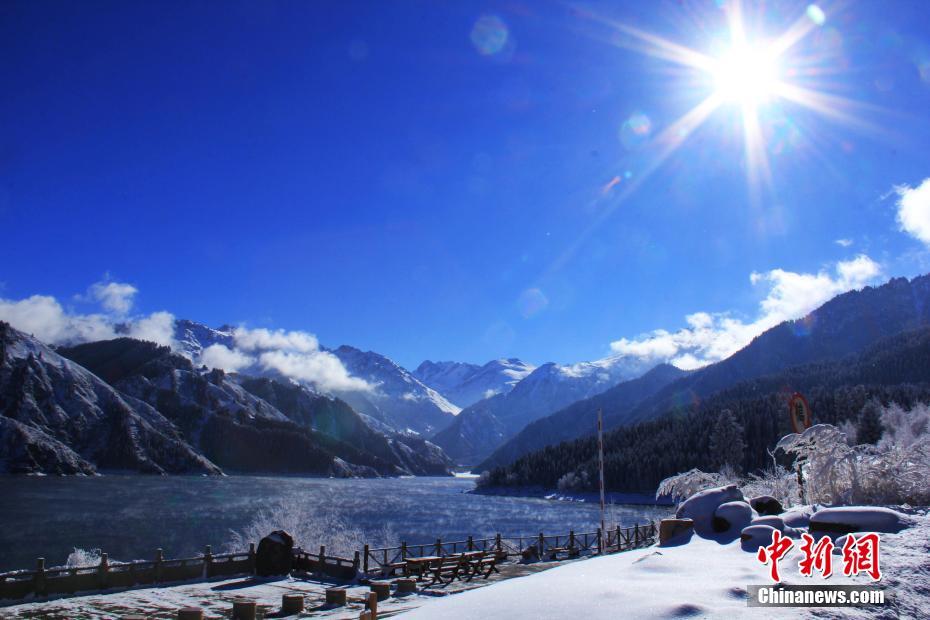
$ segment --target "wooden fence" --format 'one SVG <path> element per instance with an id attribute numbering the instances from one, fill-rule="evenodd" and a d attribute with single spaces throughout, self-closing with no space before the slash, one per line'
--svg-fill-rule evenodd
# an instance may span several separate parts
<path id="1" fill-rule="evenodd" d="M 206 547 L 203 555 L 198 557 L 173 559 L 164 559 L 162 549 L 157 550 L 154 560 L 110 563 L 106 553 L 101 554 L 101 561 L 97 566 L 45 568 L 44 558 L 38 558 L 36 570 L 17 571 L 0 574 L 0 599 L 17 599 L 32 595 L 40 597 L 73 594 L 81 592 L 112 589 L 123 589 L 141 586 L 226 577 L 245 574 L 253 574 L 255 569 L 255 545 L 251 544 L 247 552 L 239 553 L 213 554 L 210 546 Z"/>
<path id="2" fill-rule="evenodd" d="M 441 541 L 409 545 L 404 541 L 398 547 L 372 548 L 367 545 L 351 559 L 327 555 L 325 546 L 321 546 L 318 553 L 296 548 L 293 557 L 293 570 L 311 575 L 324 576 L 350 581 L 360 576 L 389 575 L 409 557 L 444 556 L 471 551 L 495 551 L 508 559 L 531 557 L 542 559 L 555 559 L 557 553 L 564 552 L 573 557 L 623 551 L 652 544 L 657 536 L 656 523 L 624 528 L 618 527 L 603 534 L 599 529 L 595 532 L 513 537 L 472 538 L 460 541 Z M 165 560 L 161 549 L 157 550 L 154 560 L 110 563 L 106 553 L 101 554 L 101 562 L 96 566 L 45 568 L 44 558 L 38 558 L 36 569 L 0 573 L 0 599 L 21 599 L 31 595 L 38 597 L 71 595 L 83 592 L 167 584 L 255 574 L 256 562 L 255 544 L 251 544 L 247 552 L 237 553 L 213 554 L 210 546 L 198 557 Z"/>
<path id="3" fill-rule="evenodd" d="M 546 536 L 543 532 L 536 536 L 505 537 L 499 534 L 492 538 L 474 538 L 469 536 L 466 540 L 444 541 L 437 539 L 435 543 L 409 544 L 402 542 L 398 547 L 371 548 L 367 545 L 362 549 L 362 574 L 389 574 L 409 557 L 440 556 L 452 555 L 470 551 L 496 551 L 510 558 L 521 558 L 531 554 L 540 559 L 547 559 L 559 551 L 571 549 L 573 555 L 580 556 L 623 551 L 649 545 L 656 541 L 657 531 L 656 523 L 652 523 L 624 528 L 619 526 L 603 535 L 599 528 L 596 532 L 578 533 L 571 531 L 566 534 Z"/>

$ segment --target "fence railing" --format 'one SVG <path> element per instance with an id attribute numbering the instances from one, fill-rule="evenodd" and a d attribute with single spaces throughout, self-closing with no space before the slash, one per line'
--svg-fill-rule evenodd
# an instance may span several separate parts
<path id="1" fill-rule="evenodd" d="M 295 548 L 292 564 L 293 570 L 322 577 L 327 576 L 348 581 L 360 576 L 389 575 L 401 568 L 409 557 L 448 556 L 470 551 L 497 552 L 501 559 L 556 559 L 560 553 L 573 557 L 623 551 L 652 544 L 658 535 L 655 522 L 624 528 L 617 526 L 614 530 L 577 533 L 571 531 L 566 534 L 506 537 L 499 534 L 489 538 L 476 538 L 469 536 L 466 540 L 444 541 L 437 539 L 434 543 L 410 544 L 403 542 L 397 547 L 372 548 L 367 545 L 351 559 L 326 554 L 326 546 L 319 546 L 319 553 Z M 165 559 L 161 549 L 157 550 L 154 560 L 110 563 L 106 553 L 101 554 L 100 564 L 94 566 L 46 568 L 44 558 L 38 558 L 36 569 L 0 573 L 0 599 L 21 599 L 29 596 L 44 597 L 76 594 L 82 592 L 126 588 L 256 574 L 256 547 L 252 543 L 247 552 L 214 554 L 208 545 L 201 556 L 187 558 Z"/>
<path id="2" fill-rule="evenodd" d="M 131 587 L 216 578 L 255 573 L 255 547 L 253 543 L 247 552 L 218 554 L 213 554 L 210 546 L 206 547 L 203 555 L 189 558 L 164 559 L 162 549 L 157 550 L 154 560 L 110 563 L 106 553 L 101 554 L 100 564 L 94 566 L 46 568 L 44 558 L 38 558 L 36 569 L 11 572 L 0 574 L 0 599 L 17 599 L 32 595 L 40 597 L 99 590 L 132 588 Z"/>
<path id="3" fill-rule="evenodd" d="M 577 533 L 571 531 L 566 534 L 506 537 L 499 534 L 492 538 L 477 538 L 469 537 L 465 540 L 445 541 L 438 539 L 433 543 L 411 544 L 402 541 L 399 546 L 375 548 L 365 545 L 362 554 L 361 570 L 363 574 L 388 574 L 401 567 L 407 558 L 414 557 L 453 555 L 470 551 L 495 551 L 508 558 L 534 556 L 541 559 L 552 558 L 558 553 L 565 552 L 572 557 L 628 550 L 652 544 L 657 538 L 657 528 L 655 522 L 623 528 L 619 526 L 605 534 L 600 531 Z"/>

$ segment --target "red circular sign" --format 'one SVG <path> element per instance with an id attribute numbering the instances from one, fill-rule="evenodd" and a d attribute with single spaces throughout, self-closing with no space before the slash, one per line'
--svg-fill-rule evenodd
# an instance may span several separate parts
<path id="1" fill-rule="evenodd" d="M 805 397 L 799 393 L 794 393 L 789 402 L 789 414 L 792 427 L 795 433 L 802 433 L 805 429 L 810 428 L 812 422 L 811 409 Z"/>

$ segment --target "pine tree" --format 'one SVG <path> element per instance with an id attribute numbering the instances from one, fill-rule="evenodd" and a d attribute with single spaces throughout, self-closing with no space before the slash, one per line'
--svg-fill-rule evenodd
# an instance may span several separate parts
<path id="1" fill-rule="evenodd" d="M 716 461 L 719 467 L 729 465 L 741 473 L 745 445 L 743 437 L 744 431 L 730 409 L 723 409 L 719 415 L 710 437 L 710 446 L 711 458 Z"/>
<path id="2" fill-rule="evenodd" d="M 863 407 L 859 417 L 856 441 L 860 444 L 874 444 L 881 438 L 883 431 L 881 421 L 881 413 L 882 409 L 880 403 L 874 398 L 867 401 Z"/>

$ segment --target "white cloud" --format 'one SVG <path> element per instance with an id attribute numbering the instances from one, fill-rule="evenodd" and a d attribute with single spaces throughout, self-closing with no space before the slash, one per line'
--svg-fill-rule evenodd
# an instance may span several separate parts
<path id="1" fill-rule="evenodd" d="M 166 346 L 177 348 L 174 338 L 174 328 L 175 316 L 168 312 L 162 311 L 153 313 L 148 316 L 135 319 L 128 323 L 128 335 L 133 338 L 154 342 Z"/>
<path id="2" fill-rule="evenodd" d="M 894 190 L 898 196 L 897 205 L 898 209 L 897 220 L 901 230 L 909 234 L 925 244 L 930 245 L 930 178 L 926 178 L 919 186 L 914 188 L 904 185 L 895 187 Z"/>
<path id="3" fill-rule="evenodd" d="M 68 313 L 54 297 L 41 295 L 34 295 L 25 299 L 19 300 L 0 299 L 0 320 L 4 320 L 17 329 L 33 335 L 44 342 L 51 344 L 62 344 L 114 338 L 116 336 L 113 325 L 106 316 L 99 314 L 78 315 Z"/>
<path id="4" fill-rule="evenodd" d="M 306 332 L 277 330 L 273 331 L 264 328 L 256 329 L 249 329 L 241 327 L 234 329 L 234 337 L 237 347 L 248 351 L 261 350 L 272 350 L 276 349 L 306 353 L 315 351 L 319 349 L 319 343 L 315 336 Z"/>
<path id="5" fill-rule="evenodd" d="M 853 244 L 853 240 L 848 238 L 839 238 L 833 242 L 842 247 L 847 248 Z"/>
<path id="6" fill-rule="evenodd" d="M 866 255 L 859 255 L 853 259 L 836 263 L 833 274 L 823 270 L 815 274 L 792 272 L 776 269 L 763 273 L 754 272 L 750 274 L 750 283 L 755 286 L 765 283 L 769 291 L 760 303 L 756 318 L 748 323 L 727 314 L 699 312 L 688 315 L 685 319 L 687 326 L 675 332 L 659 329 L 632 339 L 623 338 L 610 344 L 613 351 L 651 361 L 669 361 L 682 369 L 692 369 L 726 358 L 745 346 L 755 337 L 785 320 L 801 318 L 838 294 L 868 285 L 881 275 L 881 267 Z"/>
<path id="7" fill-rule="evenodd" d="M 68 311 L 54 297 L 38 295 L 19 300 L 0 299 L 0 319 L 48 344 L 71 344 L 109 339 L 125 336 L 153 342 L 181 350 L 174 338 L 176 316 L 166 311 L 130 317 L 126 316 L 132 306 L 132 301 L 138 290 L 131 285 L 105 281 L 96 283 L 89 288 L 87 296 L 76 296 L 81 301 L 98 300 L 108 313 L 81 314 Z M 336 355 L 320 349 L 317 338 L 309 332 L 239 328 L 233 331 L 234 347 L 215 344 L 204 349 L 195 363 L 234 372 L 257 364 L 265 370 L 274 370 L 289 378 L 309 382 L 324 391 L 367 391 L 375 389 L 364 380 L 350 375 Z"/>
<path id="8" fill-rule="evenodd" d="M 262 352 L 259 357 L 259 363 L 267 370 L 275 370 L 288 377 L 313 383 L 323 390 L 352 391 L 367 391 L 371 389 L 370 385 L 362 379 L 351 376 L 338 358 L 329 352 L 319 350 L 307 353 L 277 350 Z"/>
<path id="9" fill-rule="evenodd" d="M 214 344 L 202 350 L 199 362 L 211 368 L 218 368 L 230 372 L 235 372 L 252 365 L 256 362 L 255 358 L 247 355 L 236 349 L 231 349 L 222 344 Z"/>
<path id="10" fill-rule="evenodd" d="M 104 309 L 112 313 L 123 315 L 127 314 L 131 310 L 134 300 L 134 296 L 138 293 L 138 289 L 130 284 L 108 281 L 94 283 L 89 289 L 89 295 L 95 300 L 99 302 Z"/>

